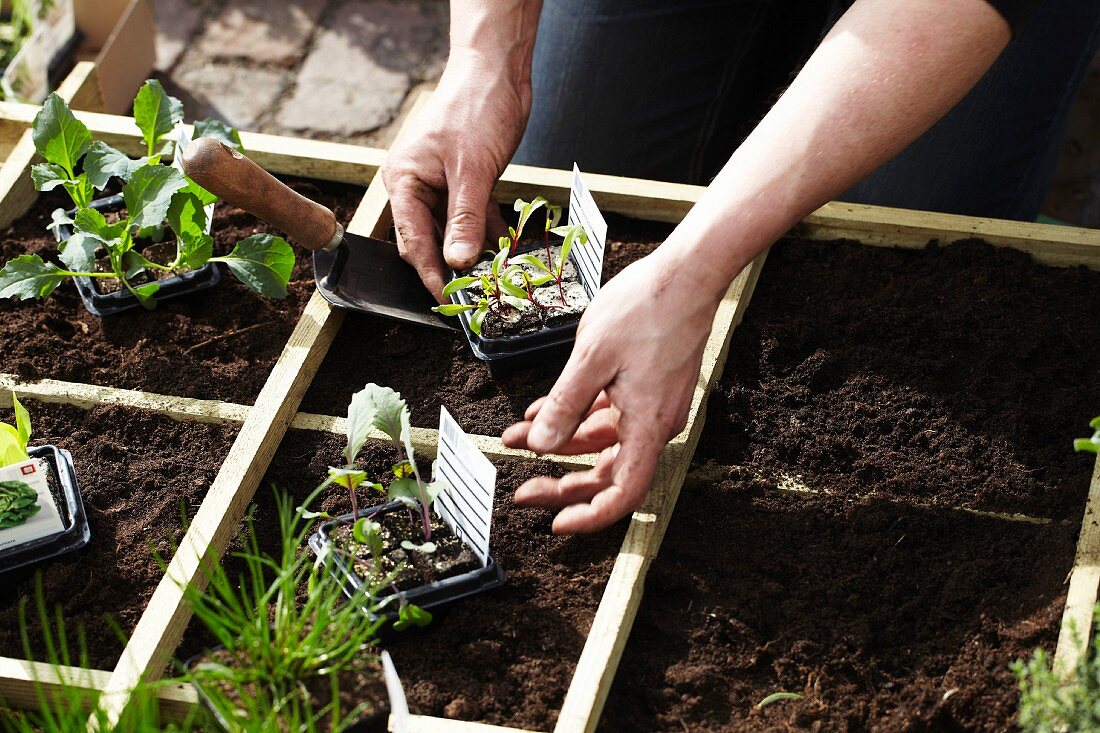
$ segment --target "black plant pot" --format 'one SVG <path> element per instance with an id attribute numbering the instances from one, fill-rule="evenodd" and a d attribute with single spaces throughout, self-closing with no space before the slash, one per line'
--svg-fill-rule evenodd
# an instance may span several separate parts
<path id="1" fill-rule="evenodd" d="M 144 308 L 136 297 L 126 289 L 110 293 L 100 293 L 95 286 L 94 278 L 80 277 L 74 279 L 76 287 L 86 309 L 95 316 L 103 317 Z M 214 263 L 208 263 L 199 269 L 166 278 L 159 281 L 160 287 L 154 298 L 158 303 L 211 288 L 219 283 L 222 274 Z M 100 211 L 108 211 L 122 207 L 124 203 L 121 194 L 93 201 L 89 206 Z M 72 228 L 65 226 L 59 226 L 56 231 L 59 242 L 67 241 L 72 235 Z"/>
<path id="2" fill-rule="evenodd" d="M 345 733 L 387 733 L 390 710 L 388 700 L 380 700 L 375 711 L 360 718 L 354 723 L 341 730 Z M 192 680 L 192 686 L 201 702 L 221 729 L 229 733 L 234 733 L 238 728 L 234 727 L 214 706 L 208 693 L 204 687 L 196 681 Z M 184 662 L 184 669 L 189 672 L 208 654 L 203 653 L 193 656 Z M 211 651 L 216 652 L 222 650 L 224 646 L 220 646 Z"/>
<path id="3" fill-rule="evenodd" d="M 566 323 L 544 326 L 540 330 L 510 336 L 491 338 L 476 334 L 470 329 L 470 312 L 462 312 L 458 317 L 472 352 L 479 359 L 490 363 L 494 370 L 501 368 L 516 368 L 540 363 L 550 356 L 568 352 L 575 340 L 579 319 Z M 463 289 L 451 295 L 452 302 L 465 305 L 474 305 L 478 301 Z M 542 244 L 519 248 L 517 254 L 542 251 Z M 573 252 L 568 256 L 575 269 L 580 267 Z M 452 278 L 459 277 L 459 273 L 452 273 Z"/>
<path id="4" fill-rule="evenodd" d="M 0 573 L 5 573 L 66 554 L 84 547 L 90 539 L 91 533 L 80 494 L 71 454 L 52 445 L 45 445 L 28 449 L 28 453 L 33 458 L 42 459 L 50 469 L 49 478 L 53 495 L 64 527 L 60 532 L 35 539 L 0 550 Z"/>
<path id="5" fill-rule="evenodd" d="M 499 587 L 506 582 L 506 575 L 490 555 L 485 567 L 480 568 L 403 592 L 407 601 L 424 609 L 430 609 Z M 318 557 L 331 557 L 329 567 L 341 585 L 345 594 L 351 598 L 361 591 L 364 581 L 338 553 L 331 552 L 332 532 L 337 526 L 351 524 L 354 520 L 350 513 L 322 525 L 309 541 L 310 547 Z M 404 510 L 406 505 L 396 501 L 382 505 L 360 509 L 358 517 L 382 515 Z M 397 618 L 397 612 L 386 610 L 381 616 L 391 621 Z M 389 629 L 389 623 L 384 628 Z"/>

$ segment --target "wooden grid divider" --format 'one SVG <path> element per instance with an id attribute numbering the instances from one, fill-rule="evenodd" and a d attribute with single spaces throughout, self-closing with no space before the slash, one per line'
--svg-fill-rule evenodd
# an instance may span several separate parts
<path id="1" fill-rule="evenodd" d="M 102 692 L 100 704 L 116 720 L 137 680 L 157 677 L 178 643 L 189 615 L 179 583 L 203 584 L 202 557 L 218 558 L 223 552 L 281 438 L 289 427 L 341 433 L 343 418 L 295 412 L 344 316 L 313 296 L 254 407 L 47 380 L 25 383 L 9 375 L 0 375 L 0 389 L 16 388 L 35 398 L 84 406 L 118 404 L 151 409 L 181 420 L 242 423 L 241 432 L 114 671 L 56 670 L 36 663 L 0 658 L 0 695 L 13 704 L 35 704 L 35 679 L 48 690 L 63 678 Z M 662 452 L 653 489 L 643 507 L 633 515 L 562 708 L 556 731 L 594 731 L 644 590 L 645 575 L 660 546 L 702 430 L 706 403 L 726 359 L 731 333 L 743 316 L 766 258 L 762 255 L 733 283 L 721 305 L 708 342 L 686 429 Z M 935 237 L 947 242 L 974 236 L 1029 252 L 1041 262 L 1064 266 L 1083 264 L 1100 269 L 1100 232 L 835 203 L 824 206 L 800 224 L 799 233 L 817 239 L 848 237 L 869 245 L 918 247 Z M 242 132 L 249 155 L 273 172 L 366 184 L 386 158 L 383 150 Z M 603 209 L 659 221 L 678 222 L 699 198 L 702 187 L 585 174 L 590 188 Z M 1100 580 L 1100 530 L 1091 518 L 1100 508 L 1100 466 L 1093 480 L 1065 615 L 1091 628 L 1091 610 Z M 16 178 L 25 179 L 32 156 L 18 150 L 39 107 L 0 101 L 0 152 L 8 141 L 15 141 L 0 174 L 0 219 L 21 204 Z M 569 191 L 571 172 L 510 165 L 495 192 L 501 200 L 538 193 L 560 197 Z M 141 153 L 139 133 L 129 118 L 79 111 L 94 136 L 127 152 Z M 379 237 L 389 233 L 388 199 L 380 180 L 373 181 L 348 230 Z M 413 715 L 413 731 L 488 733 L 514 729 Z M 94 106 L 94 71 L 81 66 L 63 87 L 64 93 Z M 167 709 L 183 712 L 195 703 L 191 690 L 166 688 Z M 495 458 L 530 456 L 504 448 L 496 437 L 477 436 L 483 447 Z M 416 428 L 413 439 L 428 453 L 435 447 L 436 431 Z M 593 456 L 554 459 L 569 468 L 591 466 Z M 1081 649 L 1065 651 L 1059 639 L 1059 660 Z"/>

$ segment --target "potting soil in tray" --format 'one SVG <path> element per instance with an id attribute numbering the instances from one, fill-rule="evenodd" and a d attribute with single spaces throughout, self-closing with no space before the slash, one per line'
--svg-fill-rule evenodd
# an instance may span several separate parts
<path id="1" fill-rule="evenodd" d="M 439 407 L 443 403 L 468 432 L 497 436 L 522 417 L 527 405 L 550 390 L 567 361 L 564 355 L 551 356 L 538 365 L 517 368 L 502 374 L 491 374 L 486 364 L 475 357 L 461 331 L 450 334 L 441 330 L 402 324 L 371 316 L 349 313 L 302 403 L 302 411 L 344 416 L 352 394 L 369 382 L 391 386 L 409 401 L 413 425 L 435 427 L 439 419 Z M 668 224 L 639 221 L 608 215 L 609 231 L 603 274 L 604 282 L 632 262 L 654 250 L 673 228 Z"/>
<path id="2" fill-rule="evenodd" d="M 1100 311 L 1100 272 L 1039 266 L 1025 253 L 975 242 L 918 250 L 899 250 L 829 242 L 784 241 L 772 248 L 743 323 L 735 330 L 724 374 L 709 403 L 706 426 L 695 460 L 728 466 L 716 475 L 844 494 L 888 496 L 928 505 L 944 505 L 1079 520 L 1094 462 L 1072 451 L 1072 439 L 1089 434 L 1087 423 L 1100 409 L 1089 366 L 1100 362 L 1100 339 L 1096 338 L 1095 314 Z"/>
<path id="3" fill-rule="evenodd" d="M 1039 525 L 980 516 L 944 508 L 915 508 L 885 500 L 811 496 L 749 488 L 741 481 L 690 486 L 681 495 L 662 547 L 647 577 L 645 594 L 600 723 L 603 731 L 1003 731 L 1012 729 L 1019 694 L 1009 664 L 1040 646 L 1053 650 L 1066 593 L 1065 579 L 1073 561 L 1077 526 L 1070 521 Z M 755 704 L 780 690 L 805 696 L 756 710 Z"/>
<path id="4" fill-rule="evenodd" d="M 112 670 L 124 646 L 104 617 L 115 620 L 125 634 L 132 631 L 162 575 L 153 554 L 154 550 L 167 559 L 183 535 L 181 512 L 194 516 L 235 436 L 237 427 L 184 423 L 143 411 L 118 407 L 99 407 L 89 411 L 27 399 L 22 401 L 31 414 L 35 442 L 48 442 L 71 451 L 93 539 L 83 549 L 38 566 L 42 573 L 45 599 L 50 612 L 60 603 L 75 658 L 78 625 L 84 628 L 91 667 Z M 35 567 L 5 574 L 0 597 L 0 656 L 26 658 L 19 632 L 19 599 L 27 598 L 28 628 L 36 660 L 44 660 L 46 653 L 35 603 Z M 11 410 L 0 411 L 0 420 L 11 421 Z"/>
<path id="5" fill-rule="evenodd" d="M 72 282 L 63 283 L 48 299 L 33 301 L 0 300 L 0 349 L 6 356 L 2 369 L 27 379 L 48 378 L 120 387 L 173 395 L 249 404 L 253 403 L 314 289 L 311 257 L 296 247 L 297 259 L 287 299 L 270 299 L 257 295 L 226 272 L 217 288 L 161 303 L 153 312 L 141 310 L 100 319 L 86 312 Z M 55 255 L 58 245 L 46 227 L 53 209 L 72 205 L 61 190 L 40 195 L 31 211 L 0 234 L 0 264 L 23 253 L 36 253 L 48 259 Z M 254 233 L 274 230 L 241 210 L 221 202 L 216 206 L 213 229 L 215 255 L 227 254 L 236 242 Z M 299 180 L 289 182 L 293 188 L 333 209 L 340 221 L 348 221 L 362 197 L 363 189 L 349 185 Z"/>
<path id="6" fill-rule="evenodd" d="M 508 582 L 500 588 L 462 600 L 434 612 L 434 621 L 422 632 L 414 632 L 389 647 L 414 713 L 544 730 L 552 728 L 625 532 L 625 522 L 594 536 L 559 537 L 551 535 L 552 512 L 519 507 L 512 502 L 513 491 L 528 478 L 541 474 L 561 475 L 561 469 L 542 461 L 496 462 L 498 470 L 491 553 L 508 575 Z M 277 530 L 270 487 L 272 482 L 302 500 L 326 475 L 328 465 L 340 465 L 344 441 L 340 436 L 293 430 L 287 434 L 256 494 L 255 528 L 270 552 L 276 549 Z M 391 447 L 370 442 L 361 455 L 360 464 L 371 476 L 382 477 L 394 463 Z M 214 640 L 193 620 L 176 657 L 185 658 L 210 646 Z M 351 511 L 346 491 L 329 487 L 313 508 L 336 514 Z M 240 564 L 228 558 L 230 577 L 240 573 Z"/>

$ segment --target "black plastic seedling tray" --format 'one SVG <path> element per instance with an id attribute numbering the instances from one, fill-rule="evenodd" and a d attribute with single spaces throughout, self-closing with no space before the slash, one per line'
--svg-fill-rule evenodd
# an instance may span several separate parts
<path id="1" fill-rule="evenodd" d="M 105 294 L 98 291 L 92 278 L 79 277 L 75 279 L 76 287 L 86 309 L 95 316 L 104 317 L 144 308 L 134 295 L 125 289 Z M 181 274 L 172 276 L 159 281 L 160 287 L 155 296 L 155 301 L 160 302 L 187 295 L 213 287 L 219 283 L 221 276 L 220 271 L 214 263 L 208 263 L 199 269 Z M 124 205 L 123 197 L 119 195 L 94 200 L 89 206 L 101 211 L 108 211 Z M 56 231 L 59 243 L 67 241 L 72 234 L 72 229 L 67 226 L 59 226 Z M 71 216 L 75 210 L 68 211 Z"/>
<path id="2" fill-rule="evenodd" d="M 87 544 L 91 536 L 90 528 L 79 491 L 71 454 L 52 445 L 45 445 L 28 449 L 30 457 L 44 460 L 49 468 L 54 496 L 64 527 L 60 532 L 0 550 L 0 573 L 5 573 L 48 560 L 78 550 Z"/>
<path id="3" fill-rule="evenodd" d="M 472 352 L 478 359 L 488 362 L 494 366 L 521 367 L 540 363 L 548 357 L 565 351 L 575 340 L 579 321 L 551 326 L 543 326 L 540 330 L 507 337 L 487 338 L 473 332 L 470 327 L 470 312 L 459 313 L 459 319 Z M 473 306 L 477 302 L 463 289 L 451 295 L 453 303 Z M 541 251 L 542 244 L 517 249 L 517 254 Z M 569 259 L 579 271 L 579 264 L 571 251 Z M 452 271 L 452 279 L 461 275 Z"/>
<path id="4" fill-rule="evenodd" d="M 437 607 L 499 587 L 506 582 L 506 575 L 490 555 L 485 567 L 418 587 L 404 592 L 406 600 L 424 609 Z M 344 560 L 335 553 L 327 553 L 327 546 L 332 543 L 331 532 L 336 526 L 353 523 L 353 515 L 349 513 L 322 525 L 309 541 L 310 547 L 319 558 L 327 554 L 332 558 L 329 567 L 340 583 L 346 596 L 352 598 L 362 589 L 363 581 Z M 391 502 L 380 506 L 368 507 L 360 510 L 357 518 L 403 510 L 405 506 L 400 502 Z M 397 618 L 397 611 L 386 611 L 380 615 L 391 621 Z"/>
<path id="5" fill-rule="evenodd" d="M 383 700 L 378 702 L 378 708 L 372 713 L 362 717 L 349 726 L 341 728 L 342 733 L 387 733 L 390 710 L 388 701 Z M 221 713 L 213 705 L 205 688 L 196 681 L 192 681 L 191 684 L 202 704 L 220 728 L 228 733 L 235 733 L 239 728 L 230 724 Z M 222 650 L 224 646 L 218 646 L 211 652 L 198 654 L 191 657 L 184 662 L 184 667 L 187 672 L 191 672 L 196 665 L 209 654 Z"/>

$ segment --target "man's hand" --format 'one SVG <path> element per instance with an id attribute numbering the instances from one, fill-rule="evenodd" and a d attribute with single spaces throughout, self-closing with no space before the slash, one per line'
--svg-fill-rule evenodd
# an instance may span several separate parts
<path id="1" fill-rule="evenodd" d="M 573 454 L 600 451 L 595 468 L 556 479 L 541 477 L 527 481 L 515 494 L 516 503 L 560 510 L 553 523 L 554 533 L 592 532 L 604 528 L 640 507 L 651 484 L 662 447 L 684 428 L 713 318 L 724 289 L 702 281 L 699 268 L 674 258 L 674 251 L 663 248 L 626 268 L 600 291 L 582 318 L 572 356 L 550 394 L 529 406 L 524 420 L 504 432 L 504 444 L 541 453 Z"/>
<path id="2" fill-rule="evenodd" d="M 448 302 L 441 293 L 447 279 L 445 265 L 463 270 L 475 264 L 484 250 L 487 226 L 494 237 L 507 231 L 492 195 L 493 188 L 519 143 L 531 105 L 530 88 L 512 84 L 509 71 L 458 50 L 454 51 L 439 86 L 413 126 L 394 145 L 381 172 L 390 197 L 401 257 L 416 268 L 425 286 L 441 302 Z M 443 233 L 443 250 L 441 254 L 437 235 Z"/>

